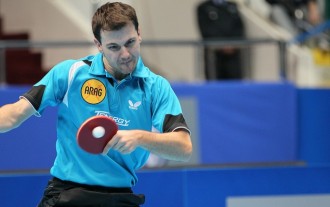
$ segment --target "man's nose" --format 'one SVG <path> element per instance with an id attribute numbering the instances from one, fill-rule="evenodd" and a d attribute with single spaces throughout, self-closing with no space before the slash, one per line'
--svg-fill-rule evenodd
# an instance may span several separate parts
<path id="1" fill-rule="evenodd" d="M 121 56 L 121 58 L 129 58 L 129 55 L 130 57 L 129 49 L 125 47 L 122 47 Z"/>

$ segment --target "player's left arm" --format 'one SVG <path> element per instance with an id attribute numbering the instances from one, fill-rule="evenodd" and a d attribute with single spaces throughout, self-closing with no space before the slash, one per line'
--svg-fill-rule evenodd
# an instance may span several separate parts
<path id="1" fill-rule="evenodd" d="M 179 100 L 170 85 L 168 81 L 163 78 L 158 76 L 151 88 L 152 97 L 150 98 L 151 102 L 152 118 L 152 126 L 160 133 L 141 130 L 119 130 L 117 133 L 107 145 L 104 150 L 105 153 L 111 148 L 125 154 L 134 151 L 137 147 L 141 147 L 163 158 L 178 161 L 186 161 L 191 157 L 192 151 L 192 145 L 189 128 L 188 127 L 183 116 Z"/>
<path id="2" fill-rule="evenodd" d="M 124 154 L 130 153 L 136 149 L 136 147 L 141 147 L 163 158 L 171 160 L 180 161 L 188 161 L 192 154 L 192 144 L 191 140 L 190 133 L 184 129 L 179 129 L 172 132 L 162 133 L 158 133 L 141 130 L 119 130 L 117 133 L 107 145 L 104 150 L 105 154 L 110 148 L 118 151 Z"/>

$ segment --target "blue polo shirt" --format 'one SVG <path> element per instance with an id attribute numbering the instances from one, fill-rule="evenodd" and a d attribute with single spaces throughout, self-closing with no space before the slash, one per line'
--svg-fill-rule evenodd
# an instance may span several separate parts
<path id="1" fill-rule="evenodd" d="M 53 68 L 28 92 L 23 95 L 36 109 L 36 115 L 40 116 L 47 106 L 58 106 L 57 135 L 56 149 L 57 155 L 51 170 L 51 174 L 60 179 L 84 184 L 114 187 L 130 187 L 136 184 L 137 178 L 135 171 L 144 165 L 149 155 L 148 151 L 139 147 L 130 154 L 123 154 L 114 150 L 110 150 L 107 155 L 97 155 L 86 152 L 79 147 L 76 140 L 76 134 L 78 129 L 85 120 L 95 115 L 107 116 L 113 118 L 121 130 L 139 129 L 150 131 L 154 128 L 161 132 L 167 132 L 182 128 L 189 130 L 182 115 L 181 106 L 168 81 L 152 72 L 145 66 L 140 57 L 134 72 L 118 83 L 105 69 L 102 60 L 102 54 L 88 56 L 78 60 L 69 60 L 61 62 Z"/>

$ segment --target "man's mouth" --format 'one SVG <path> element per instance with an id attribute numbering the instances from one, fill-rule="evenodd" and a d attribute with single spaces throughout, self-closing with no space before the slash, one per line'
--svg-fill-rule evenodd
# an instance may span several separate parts
<path id="1" fill-rule="evenodd" d="M 127 60 L 129 61 L 125 61 L 120 64 L 122 64 L 127 65 L 133 61 L 131 60 Z"/>

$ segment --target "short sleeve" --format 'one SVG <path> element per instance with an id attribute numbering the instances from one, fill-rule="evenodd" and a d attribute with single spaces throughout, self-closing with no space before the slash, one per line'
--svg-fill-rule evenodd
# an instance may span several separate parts
<path id="1" fill-rule="evenodd" d="M 67 90 L 68 82 L 68 74 L 71 66 L 73 62 L 68 60 L 60 63 L 55 66 L 37 83 L 26 93 L 21 96 L 26 98 L 33 106 L 40 115 L 46 107 L 51 106 L 55 106 L 62 102 L 63 99 Z"/>
<path id="2" fill-rule="evenodd" d="M 165 79 L 160 77 L 155 83 L 153 89 L 152 109 L 153 119 L 153 127 L 157 129 L 160 132 L 169 132 L 174 131 L 178 129 L 184 129 L 190 132 L 185 120 L 183 116 L 181 106 L 179 100 L 171 87 L 169 82 Z"/>

